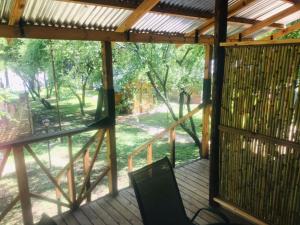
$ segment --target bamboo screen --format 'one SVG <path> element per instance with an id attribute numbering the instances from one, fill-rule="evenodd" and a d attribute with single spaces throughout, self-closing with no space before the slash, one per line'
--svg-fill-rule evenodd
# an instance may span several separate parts
<path id="1" fill-rule="evenodd" d="M 223 87 L 220 134 L 220 197 L 252 215 L 270 224 L 279 225 L 300 225 L 300 219 L 300 93 L 299 89 L 300 79 L 300 45 L 274 45 L 270 46 L 256 46 L 226 47 L 225 75 Z"/>

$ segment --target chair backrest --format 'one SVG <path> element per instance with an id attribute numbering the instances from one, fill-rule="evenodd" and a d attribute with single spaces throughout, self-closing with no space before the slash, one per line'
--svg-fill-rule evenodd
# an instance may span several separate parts
<path id="1" fill-rule="evenodd" d="M 190 224 L 190 223 L 185 211 L 177 184 L 172 167 L 167 157 L 143 168 L 139 170 L 132 172 L 129 174 L 136 196 L 139 206 L 144 225 L 161 225 Z"/>

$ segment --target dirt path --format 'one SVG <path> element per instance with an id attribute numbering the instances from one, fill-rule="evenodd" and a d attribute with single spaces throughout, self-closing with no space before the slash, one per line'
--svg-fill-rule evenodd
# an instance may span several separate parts
<path id="1" fill-rule="evenodd" d="M 135 115 L 121 116 L 117 118 L 117 123 L 126 125 L 140 129 L 143 131 L 148 133 L 149 135 L 149 139 L 154 136 L 163 131 L 167 127 L 159 126 L 155 126 L 153 125 L 151 126 L 142 122 L 144 121 L 138 117 L 140 117 L 146 114 L 138 114 L 140 115 Z M 180 134 L 176 133 L 176 142 L 181 143 L 193 143 L 193 141 L 191 137 L 189 135 L 185 134 Z M 167 133 L 164 137 L 164 138 L 168 138 L 168 134 Z"/>

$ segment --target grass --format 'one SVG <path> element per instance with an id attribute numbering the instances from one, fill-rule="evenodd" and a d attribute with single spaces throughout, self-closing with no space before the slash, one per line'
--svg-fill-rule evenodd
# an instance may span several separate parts
<path id="1" fill-rule="evenodd" d="M 163 110 L 163 112 L 156 112 L 152 114 L 145 114 L 140 116 L 139 119 L 142 123 L 151 126 L 155 126 L 160 127 L 158 126 L 164 127 L 168 127 L 171 123 L 175 122 L 174 121 L 170 113 Z M 196 127 L 196 131 L 198 135 L 199 136 L 202 129 L 202 109 L 200 112 L 193 116 L 194 122 Z M 176 116 L 179 117 L 179 105 L 176 103 L 171 103 L 171 105 L 174 111 Z M 176 132 L 179 134 L 185 135 L 186 133 L 179 125 L 176 129 Z M 186 108 L 184 108 L 183 113 L 183 115 L 187 114 L 188 112 Z M 191 105 L 192 110 L 196 107 L 197 107 L 196 103 Z M 189 121 L 187 121 L 188 126 L 190 125 Z"/>
<path id="2" fill-rule="evenodd" d="M 125 123 L 116 124 L 116 133 L 117 143 L 116 147 L 117 153 L 118 172 L 119 176 L 127 177 L 127 163 L 128 155 L 137 147 L 149 140 L 153 135 L 138 127 Z M 25 150 L 25 158 L 26 162 L 30 188 L 32 192 L 40 193 L 49 197 L 55 198 L 54 186 L 45 175 L 29 154 Z M 16 178 L 14 170 L 14 161 L 12 155 L 8 161 L 5 171 L 5 175 L 0 179 L 0 213 L 3 208 L 17 193 L 17 187 Z M 66 138 L 61 142 L 58 138 L 49 142 L 51 150 L 52 164 L 51 173 L 55 176 L 64 166 L 68 161 L 68 144 Z M 82 119 L 80 114 L 78 102 L 74 99 L 62 98 L 60 103 L 63 119 L 69 118 L 68 122 L 68 126 L 82 126 Z M 156 128 L 165 128 L 174 121 L 166 111 L 158 111 L 149 114 L 145 114 L 138 116 L 138 120 L 141 124 Z M 192 142 L 176 142 L 176 162 L 179 164 L 198 157 L 198 150 Z M 157 160 L 169 154 L 169 147 L 167 138 L 162 138 L 153 145 L 153 161 Z M 84 145 L 95 131 L 73 135 L 73 156 Z M 40 213 L 46 208 L 50 216 L 56 214 L 56 205 L 48 205 L 41 201 L 33 200 L 35 218 L 39 218 Z M 48 166 L 48 160 L 47 141 L 31 145 L 34 151 L 45 165 Z M 104 143 L 95 165 L 92 175 L 92 181 L 96 179 L 100 172 L 100 168 L 106 164 L 106 148 Z M 20 206 L 18 206 L 7 217 L 1 224 L 19 224 L 20 220 Z M 83 163 L 80 159 L 75 165 L 75 171 L 77 191 L 80 189 L 83 177 Z M 45 110 L 38 104 L 34 103 L 32 106 L 36 114 L 42 114 L 39 116 L 52 116 L 55 124 L 56 110 Z M 146 165 L 146 150 L 134 157 L 134 170 Z M 95 107 L 95 93 L 87 92 L 87 105 L 86 110 L 92 111 Z M 201 131 L 201 114 L 198 114 L 194 117 L 197 131 Z M 103 194 L 103 190 L 107 190 L 107 179 L 102 184 L 98 186 L 97 193 Z M 187 135 L 179 126 L 175 132 L 179 135 Z M 95 143 L 90 147 L 91 157 L 95 150 Z M 67 191 L 67 183 L 64 179 L 61 186 Z M 175 111 L 178 112 L 178 104 L 172 104 Z M 50 102 L 55 105 L 53 98 Z"/>

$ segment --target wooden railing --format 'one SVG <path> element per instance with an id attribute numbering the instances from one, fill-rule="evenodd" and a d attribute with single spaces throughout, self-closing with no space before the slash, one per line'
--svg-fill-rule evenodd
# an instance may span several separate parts
<path id="1" fill-rule="evenodd" d="M 107 144 L 107 165 L 102 167 L 95 181 L 91 184 L 91 174 L 105 137 L 109 138 L 110 127 L 104 127 L 100 129 L 98 127 L 95 132 L 76 154 L 73 154 L 72 137 L 75 133 L 76 134 L 92 130 L 89 128 L 69 132 L 63 132 L 59 135 L 44 136 L 39 140 L 44 141 L 48 141 L 54 138 L 61 137 L 67 138 L 68 148 L 69 162 L 60 170 L 56 176 L 53 176 L 50 170 L 44 164 L 35 152 L 30 145 L 30 143 L 40 142 L 36 137 L 33 141 L 24 141 L 14 145 L 7 145 L 5 150 L 2 150 L 3 154 L 2 161 L 0 158 L 0 178 L 1 178 L 5 165 L 9 157 L 10 153 L 13 153 L 15 164 L 18 187 L 18 194 L 6 207 L 0 214 L 0 223 L 4 218 L 14 207 L 20 201 L 23 218 L 24 225 L 33 225 L 33 219 L 31 198 L 34 198 L 52 203 L 57 204 L 58 213 L 62 213 L 62 206 L 72 209 L 79 207 L 86 199 L 88 203 L 91 199 L 91 194 L 97 185 L 102 181 L 105 176 L 109 177 L 108 181 L 112 182 L 117 178 L 110 178 L 116 173 L 110 168 L 116 168 L 116 165 L 111 165 L 116 163 L 116 160 L 112 160 L 112 155 L 116 156 L 115 153 L 112 154 L 108 139 Z M 56 195 L 56 199 L 37 193 L 33 193 L 30 191 L 24 155 L 26 151 L 34 160 L 34 161 L 55 187 Z M 76 187 L 74 175 L 74 163 L 81 159 L 83 160 L 84 179 L 76 194 Z M 64 191 L 61 184 L 62 179 L 66 174 L 67 180 L 68 192 Z M 93 155 L 91 155 L 89 150 L 94 142 L 96 147 Z M 109 184 L 110 188 L 114 184 Z"/>
<path id="2" fill-rule="evenodd" d="M 210 106 L 211 102 L 210 101 L 207 103 L 203 103 L 199 105 L 194 109 L 187 114 L 171 124 L 170 125 L 170 126 L 156 135 L 148 141 L 135 149 L 133 151 L 128 157 L 128 170 L 130 173 L 133 169 L 133 158 L 142 152 L 146 150 L 147 150 L 147 164 L 151 164 L 153 160 L 153 144 L 157 141 L 162 138 L 167 134 L 169 134 L 169 142 L 170 160 L 173 166 L 175 166 L 176 156 L 175 158 L 176 150 L 175 146 L 176 136 L 176 130 L 175 132 L 176 127 L 183 123 L 199 112 L 202 109 Z"/>

